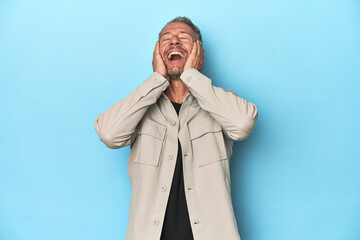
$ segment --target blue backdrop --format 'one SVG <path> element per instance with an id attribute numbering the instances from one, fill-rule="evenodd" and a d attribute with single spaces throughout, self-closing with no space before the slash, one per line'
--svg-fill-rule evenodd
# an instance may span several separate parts
<path id="1" fill-rule="evenodd" d="M 178 15 L 189 16 L 202 30 L 205 53 L 205 67 L 203 71 L 218 86 L 234 90 L 240 96 L 256 104 L 259 111 L 258 123 L 251 137 L 245 141 L 236 143 L 231 164 L 233 201 L 242 240 L 345 240 L 360 240 L 360 126 L 360 2 L 356 0 L 321 0 L 191 1 L 135 1 L 131 2 L 80 0 L 45 0 L 19 1 L 1 0 L 0 5 L 0 197 L 0 240 L 121 240 L 125 238 L 128 210 L 131 190 L 126 169 L 129 149 L 111 150 L 100 142 L 93 126 L 95 117 L 130 92 L 152 73 L 152 54 L 159 31 L 167 21 Z"/>

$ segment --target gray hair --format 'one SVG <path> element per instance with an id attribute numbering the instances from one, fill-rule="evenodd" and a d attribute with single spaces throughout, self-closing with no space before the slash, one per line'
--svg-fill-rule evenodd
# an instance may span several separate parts
<path id="1" fill-rule="evenodd" d="M 196 39 L 202 42 L 202 37 L 199 28 L 195 25 L 192 22 L 188 17 L 176 17 L 167 23 L 162 29 L 159 34 L 159 40 L 160 38 L 162 33 L 165 27 L 172 23 L 177 22 L 183 23 L 187 25 L 194 31 Z"/>

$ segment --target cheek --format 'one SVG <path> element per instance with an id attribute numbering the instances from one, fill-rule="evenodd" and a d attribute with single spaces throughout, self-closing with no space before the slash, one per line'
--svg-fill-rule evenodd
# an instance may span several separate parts
<path id="1" fill-rule="evenodd" d="M 160 46 L 159 51 L 161 56 L 164 57 L 165 51 L 165 47 Z"/>

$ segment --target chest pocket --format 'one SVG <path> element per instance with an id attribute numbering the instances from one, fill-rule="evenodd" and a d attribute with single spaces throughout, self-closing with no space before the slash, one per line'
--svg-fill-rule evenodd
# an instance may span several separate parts
<path id="1" fill-rule="evenodd" d="M 138 135 L 137 138 L 138 143 L 136 155 L 135 162 L 148 165 L 154 166 L 158 166 L 159 161 L 164 140 L 166 132 L 166 127 L 155 123 L 151 121 L 145 121 L 140 124 L 137 130 Z"/>
<path id="2" fill-rule="evenodd" d="M 199 167 L 225 159 L 227 159 L 227 156 L 225 147 L 224 138 L 220 124 L 213 119 L 207 118 L 197 123 L 188 125 L 193 152 L 194 159 L 196 163 Z"/>

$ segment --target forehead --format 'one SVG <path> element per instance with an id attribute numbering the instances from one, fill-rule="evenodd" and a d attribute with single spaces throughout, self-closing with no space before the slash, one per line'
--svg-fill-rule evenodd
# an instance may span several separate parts
<path id="1" fill-rule="evenodd" d="M 165 34 L 174 34 L 178 33 L 183 32 L 190 34 L 193 37 L 195 37 L 195 34 L 193 30 L 187 24 L 179 22 L 173 22 L 175 23 L 171 23 L 165 27 L 161 33 L 161 36 Z"/>

